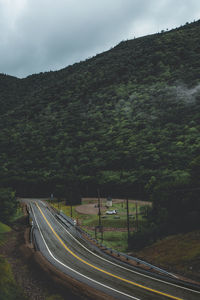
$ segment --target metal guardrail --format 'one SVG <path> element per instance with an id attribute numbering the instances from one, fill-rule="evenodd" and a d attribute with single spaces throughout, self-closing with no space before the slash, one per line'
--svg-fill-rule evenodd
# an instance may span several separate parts
<path id="1" fill-rule="evenodd" d="M 166 275 L 169 276 L 176 278 L 178 277 L 173 274 L 156 266 L 151 264 L 147 262 L 132 256 L 119 252 L 116 251 L 112 249 L 109 250 L 116 253 L 117 253 L 118 256 L 122 256 L 123 257 L 127 260 L 131 260 L 136 262 L 137 264 L 141 264 L 146 266 L 153 270 L 158 271 L 158 272 Z"/>
<path id="2" fill-rule="evenodd" d="M 148 267 L 149 269 L 154 270 L 162 274 L 175 278 L 177 278 L 178 277 L 169 272 L 158 267 L 140 259 L 126 254 L 113 249 L 106 246 L 107 245 L 102 244 L 97 240 L 94 238 L 87 232 L 83 229 L 78 226 L 77 225 L 77 229 L 80 233 L 84 234 L 91 240 L 95 243 L 96 243 L 98 247 L 100 247 L 103 251 L 107 250 L 111 253 L 109 254 L 114 254 L 119 257 L 123 257 L 128 261 L 133 261 L 140 265 L 140 264 Z"/>
<path id="3" fill-rule="evenodd" d="M 64 218 L 59 214 L 55 214 L 55 217 L 61 221 L 62 223 L 68 227 L 69 227 L 69 223 L 68 220 L 67 220 Z"/>
<path id="4" fill-rule="evenodd" d="M 32 206 L 28 204 L 27 203 L 26 208 L 28 215 L 29 224 L 31 228 L 30 227 L 29 240 L 30 244 L 33 244 L 33 232 L 34 228 L 33 215 Z"/>
<path id="5" fill-rule="evenodd" d="M 71 224 L 69 225 L 75 226 L 76 225 L 74 220 L 70 217 L 66 215 L 62 212 L 59 212 L 59 215 L 69 223 Z"/>

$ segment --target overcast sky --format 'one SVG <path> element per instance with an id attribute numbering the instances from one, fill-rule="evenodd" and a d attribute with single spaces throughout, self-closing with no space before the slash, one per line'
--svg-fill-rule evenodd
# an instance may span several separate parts
<path id="1" fill-rule="evenodd" d="M 109 49 L 117 44 L 121 41 L 149 34 L 158 32 L 162 30 L 174 28 L 183 25 L 187 22 L 191 22 L 200 18 L 200 0 L 0 0 L 0 72 L 19 77 L 25 77 L 31 74 L 52 70 L 57 70 L 79 61 L 95 55 Z"/>

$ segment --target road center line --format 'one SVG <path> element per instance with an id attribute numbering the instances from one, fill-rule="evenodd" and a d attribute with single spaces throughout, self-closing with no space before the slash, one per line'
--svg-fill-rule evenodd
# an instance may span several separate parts
<path id="1" fill-rule="evenodd" d="M 39 225 L 37 221 L 37 219 L 35 215 L 34 210 L 33 211 L 34 217 L 40 233 L 42 239 L 47 249 L 47 250 L 52 258 L 60 264 L 66 268 L 83 277 L 90 281 L 91 281 L 97 284 L 113 291 L 120 294 L 135 300 L 142 300 L 140 299 L 135 297 L 118 290 L 115 289 L 102 283 L 95 280 L 71 268 L 63 263 L 54 256 L 51 252 L 46 242 L 42 233 Z"/>
<path id="2" fill-rule="evenodd" d="M 130 284 L 138 287 L 160 295 L 165 296 L 172 299 L 178 300 L 182 300 L 182 299 L 160 291 L 150 288 L 134 282 L 118 276 L 109 272 L 106 271 L 96 266 L 95 266 L 84 260 L 71 251 L 59 236 L 52 227 L 50 223 L 48 221 L 38 204 L 36 202 L 36 205 L 41 213 L 46 222 L 52 231 L 53 233 L 65 249 L 74 257 L 85 264 L 99 271 L 112 277 L 120 280 Z"/>

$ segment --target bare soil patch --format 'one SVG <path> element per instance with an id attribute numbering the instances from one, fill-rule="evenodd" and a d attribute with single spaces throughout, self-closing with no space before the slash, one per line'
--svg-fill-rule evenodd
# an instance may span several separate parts
<path id="1" fill-rule="evenodd" d="M 75 210 L 79 213 L 82 214 L 93 215 L 97 215 L 98 213 L 98 198 L 82 198 L 82 205 L 76 206 Z M 151 206 L 152 204 L 151 202 L 136 200 L 129 200 L 130 203 L 136 203 L 140 205 L 147 205 Z M 108 209 L 105 206 L 107 199 L 105 198 L 101 198 L 101 211 L 104 212 Z M 113 199 L 113 203 L 122 203 L 127 200 L 121 199 Z"/>
<path id="2" fill-rule="evenodd" d="M 89 204 L 96 203 L 97 205 L 98 201 L 98 198 L 82 198 L 82 204 L 91 203 Z M 151 206 L 152 204 L 152 202 L 147 201 L 137 200 L 129 199 L 129 202 L 132 203 L 138 203 L 140 205 L 147 205 Z M 112 199 L 113 203 L 120 203 L 126 201 L 126 199 Z M 101 203 L 105 203 L 107 200 L 107 198 L 100 198 Z"/>
<path id="3" fill-rule="evenodd" d="M 95 204 L 85 204 L 83 205 L 78 206 L 74 209 L 79 213 L 82 214 L 93 215 L 97 215 L 98 213 L 98 206 L 97 208 Z M 106 211 L 106 207 L 101 207 L 101 211 Z"/>

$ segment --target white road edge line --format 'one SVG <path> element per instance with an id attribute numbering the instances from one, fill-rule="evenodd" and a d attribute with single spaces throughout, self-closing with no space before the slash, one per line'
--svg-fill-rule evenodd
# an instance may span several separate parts
<path id="1" fill-rule="evenodd" d="M 33 211 L 34 217 L 38 227 L 40 234 L 47 249 L 52 258 L 63 266 L 77 274 L 93 282 L 106 288 L 116 292 L 125 296 L 131 298 L 135 300 L 142 300 L 140 299 L 135 297 L 122 292 L 117 290 L 113 288 L 103 284 L 103 283 L 98 282 L 95 280 L 82 274 L 66 265 L 60 261 L 56 258 L 54 256 L 51 252 L 47 245 L 47 244 L 42 233 L 39 225 L 37 221 L 37 219 L 35 215 L 34 208 Z"/>
<path id="2" fill-rule="evenodd" d="M 94 253 L 78 241 L 63 225 L 57 220 L 53 214 L 49 211 L 50 213 L 64 230 L 81 246 L 90 253 L 99 258 L 111 264 L 121 268 L 125 270 L 129 271 L 138 275 L 146 277 L 157 281 L 160 282 L 176 287 L 193 292 L 199 294 L 200 294 L 200 292 L 195 290 L 194 290 L 181 286 L 165 281 L 162 280 L 157 278 L 152 277 L 148 275 L 146 275 L 130 269 L 128 269 L 120 265 L 118 265 L 98 255 Z"/>

